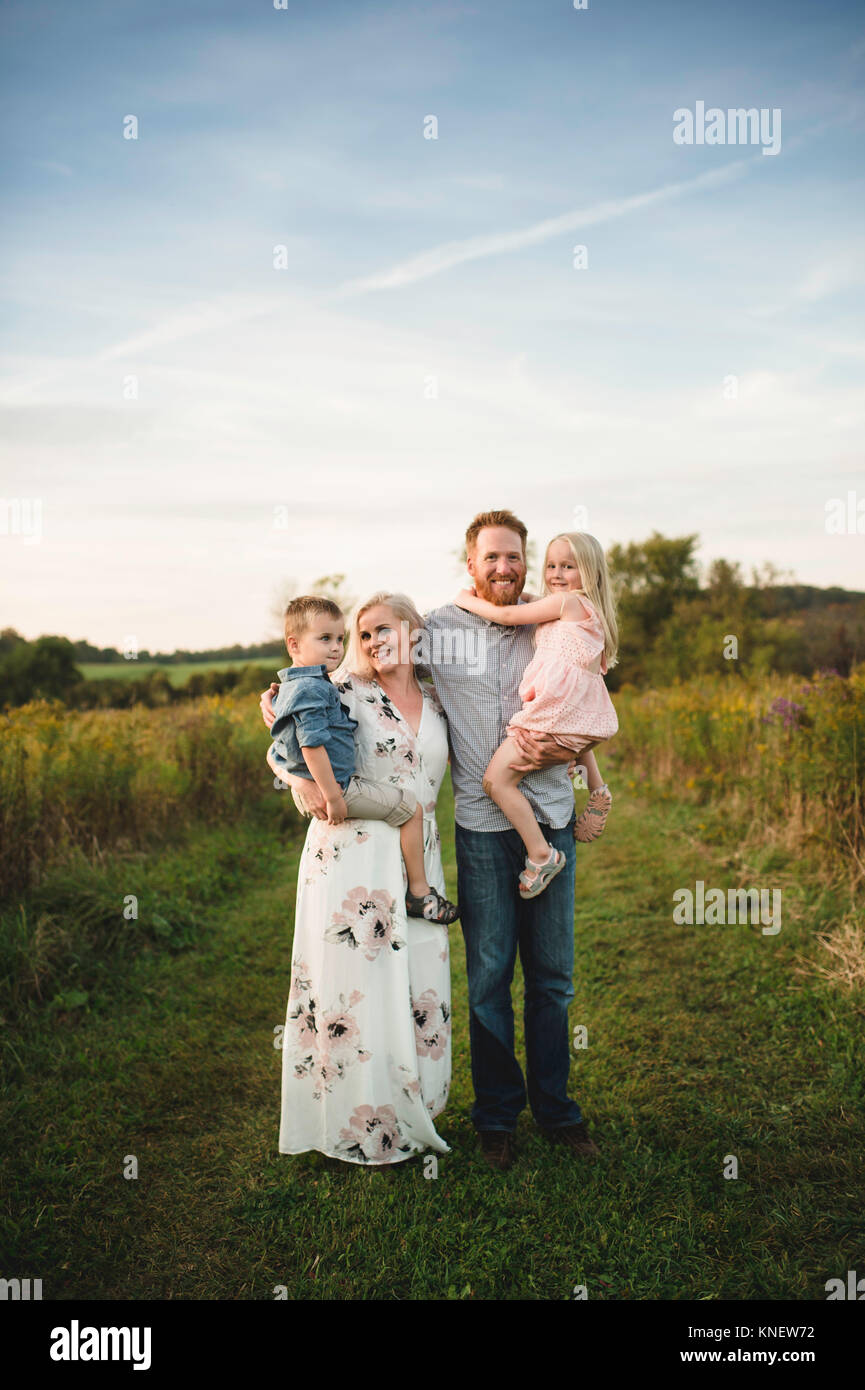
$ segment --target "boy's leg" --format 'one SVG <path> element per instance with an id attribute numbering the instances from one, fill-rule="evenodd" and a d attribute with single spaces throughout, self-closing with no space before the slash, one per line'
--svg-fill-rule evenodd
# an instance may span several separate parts
<path id="1" fill-rule="evenodd" d="M 400 843 L 406 870 L 409 892 L 415 897 L 424 897 L 430 890 L 426 875 L 423 848 L 423 808 L 418 804 L 413 817 L 400 826 Z"/>
<path id="2" fill-rule="evenodd" d="M 412 819 L 419 807 L 417 799 L 411 792 L 391 783 L 377 782 L 364 778 L 352 776 L 343 792 L 349 818 L 383 820 L 395 827 L 399 827 Z"/>
<path id="3" fill-rule="evenodd" d="M 482 783 L 484 791 L 504 813 L 522 840 L 529 858 L 536 864 L 544 862 L 550 857 L 550 847 L 539 826 L 530 804 L 518 788 L 523 775 L 509 766 L 520 753 L 512 739 L 505 739 L 491 759 L 485 771 Z"/>
<path id="4" fill-rule="evenodd" d="M 572 821 L 560 831 L 545 827 L 553 846 L 566 854 L 566 866 L 537 899 L 518 900 L 520 958 L 525 982 L 524 1010 L 528 1096 L 534 1118 L 541 1129 L 553 1129 L 582 1122 L 580 1106 L 566 1094 L 571 1056 L 568 1007 L 573 997 L 575 854 Z"/>
<path id="5" fill-rule="evenodd" d="M 514 1023 L 511 990 L 517 946 L 519 896 L 515 887 L 523 862 L 523 847 L 515 831 L 482 832 L 467 830 L 457 824 L 455 830 L 458 887 L 467 960 L 471 1065 L 475 1099 L 471 1119 L 478 1131 L 498 1130 L 512 1133 L 527 1099 L 523 1074 L 514 1054 Z"/>
<path id="6" fill-rule="evenodd" d="M 406 909 L 410 916 L 417 916 L 448 926 L 459 916 L 457 907 L 431 887 L 427 879 L 423 848 L 423 809 L 413 794 L 391 783 L 380 783 L 353 775 L 343 793 L 349 819 L 380 819 L 399 829 L 408 887 Z"/>

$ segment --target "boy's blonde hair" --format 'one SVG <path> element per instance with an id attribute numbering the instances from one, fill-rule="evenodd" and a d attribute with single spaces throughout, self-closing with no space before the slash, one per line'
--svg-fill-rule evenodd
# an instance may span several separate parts
<path id="1" fill-rule="evenodd" d="M 343 681 L 354 674 L 365 680 L 374 680 L 374 670 L 361 648 L 359 634 L 363 614 L 381 603 L 390 607 L 399 623 L 407 625 L 409 641 L 413 644 L 425 630 L 423 620 L 411 599 L 406 594 L 380 591 L 355 606 L 350 617 L 346 653 L 340 666 L 332 673 L 331 678 L 334 682 Z M 412 662 L 416 677 L 426 677 L 429 673 L 426 666 L 417 662 Z M 402 628 L 401 637 L 406 630 Z"/>
<path id="2" fill-rule="evenodd" d="M 342 611 L 334 601 L 323 597 L 307 595 L 293 599 L 287 606 L 284 616 L 284 636 L 287 647 L 289 637 L 300 638 L 309 628 L 315 616 L 325 614 L 335 619 L 345 619 Z"/>
<path id="3" fill-rule="evenodd" d="M 546 577 L 547 560 L 551 546 L 557 541 L 565 541 L 569 546 L 579 569 L 583 588 L 576 592 L 583 593 L 597 611 L 603 628 L 605 641 L 604 654 L 608 670 L 616 665 L 619 640 L 616 616 L 616 605 L 604 552 L 596 538 L 587 532 L 559 533 L 550 540 L 545 553 L 543 565 L 543 584 L 545 593 L 550 593 Z"/>

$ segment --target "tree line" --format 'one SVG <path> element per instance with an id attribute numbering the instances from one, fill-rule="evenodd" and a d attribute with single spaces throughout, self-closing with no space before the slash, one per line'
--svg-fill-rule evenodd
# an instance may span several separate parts
<path id="1" fill-rule="evenodd" d="M 786 581 L 769 565 L 746 580 L 739 565 L 720 558 L 712 562 L 701 582 L 696 554 L 698 535 L 670 538 L 654 532 L 646 541 L 612 545 L 607 555 L 618 595 L 620 640 L 619 663 L 608 675 L 609 688 L 667 686 L 694 676 L 722 673 L 737 676 L 772 672 L 810 675 L 822 668 L 846 677 L 854 665 L 865 660 L 865 594 L 837 588 L 822 589 Z M 58 699 L 70 708 L 127 708 L 137 704 L 154 707 L 211 694 L 258 692 L 287 660 L 282 642 L 222 648 L 204 652 L 179 651 L 158 658 L 140 651 L 139 660 L 160 660 L 165 665 L 247 658 L 243 667 L 195 671 L 183 685 L 173 685 L 165 669 L 152 670 L 141 677 L 85 679 L 78 665 L 84 661 L 123 662 L 121 652 L 57 636 L 42 636 L 31 642 L 9 627 L 0 633 L 0 707 L 17 706 L 35 698 Z"/>

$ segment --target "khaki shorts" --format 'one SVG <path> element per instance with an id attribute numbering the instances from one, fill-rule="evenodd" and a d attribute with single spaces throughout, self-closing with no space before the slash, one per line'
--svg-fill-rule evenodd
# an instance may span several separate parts
<path id="1" fill-rule="evenodd" d="M 352 776 L 343 792 L 349 818 L 383 820 L 395 827 L 403 825 L 413 816 L 418 804 L 414 794 L 394 784 L 373 781 L 357 776 Z"/>

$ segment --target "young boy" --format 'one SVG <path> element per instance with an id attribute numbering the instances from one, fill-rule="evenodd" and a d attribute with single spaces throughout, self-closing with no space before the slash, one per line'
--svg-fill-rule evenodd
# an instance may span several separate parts
<path id="1" fill-rule="evenodd" d="M 347 818 L 380 819 L 400 829 L 400 842 L 408 880 L 406 910 L 409 915 L 448 925 L 458 918 L 458 908 L 429 885 L 426 878 L 423 851 L 423 812 L 413 794 L 391 783 L 377 782 L 356 776 L 354 734 L 357 724 L 341 704 L 336 686 L 328 678 L 343 659 L 344 619 L 339 607 L 331 600 L 305 595 L 290 602 L 285 615 L 285 644 L 293 665 L 278 672 L 282 686 L 272 702 L 275 716 L 271 731 L 273 741 L 266 758 L 273 772 L 286 783 L 290 773 L 314 781 L 325 798 L 328 824 L 337 825 Z"/>

